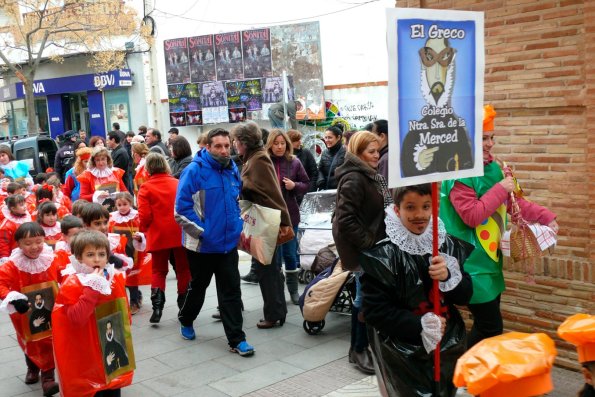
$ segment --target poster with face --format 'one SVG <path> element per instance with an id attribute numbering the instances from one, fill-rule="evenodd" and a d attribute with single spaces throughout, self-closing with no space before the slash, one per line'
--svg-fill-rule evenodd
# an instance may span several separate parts
<path id="1" fill-rule="evenodd" d="M 29 286 L 23 288 L 21 292 L 26 295 L 29 303 L 30 309 L 24 316 L 20 315 L 26 341 L 34 341 L 50 337 L 52 328 L 51 323 L 51 314 L 55 301 L 55 297 L 58 292 L 58 285 L 54 280 Z"/>
<path id="2" fill-rule="evenodd" d="M 273 70 L 272 76 L 281 76 L 283 71 L 294 77 L 295 87 L 295 99 L 300 99 L 306 106 L 296 114 L 296 119 L 326 119 L 323 80 L 319 22 L 310 22 L 297 24 L 276 26 L 270 28 L 271 38 L 271 49 Z"/>
<path id="3" fill-rule="evenodd" d="M 227 100 L 224 86 L 224 82 L 216 81 L 215 82 L 202 83 L 201 99 L 202 107 L 205 108 L 210 108 L 223 106 L 227 106 Z"/>
<path id="4" fill-rule="evenodd" d="M 109 115 L 111 123 L 115 123 L 116 122 L 120 124 L 120 128 L 125 131 L 129 130 L 130 128 L 128 109 L 128 103 L 114 103 L 110 104 L 109 111 Z"/>
<path id="5" fill-rule="evenodd" d="M 227 80 L 243 79 L 243 67 L 241 47 L 241 35 L 239 31 L 228 33 L 218 34 L 214 35 L 215 43 L 216 73 L 218 81 Z"/>
<path id="6" fill-rule="evenodd" d="M 186 124 L 185 112 L 173 112 L 169 114 L 170 120 L 170 126 L 185 126 Z"/>
<path id="7" fill-rule="evenodd" d="M 168 85 L 168 94 L 169 112 L 181 112 L 185 111 L 185 104 L 187 100 L 186 84 L 175 84 L 173 85 Z"/>
<path id="8" fill-rule="evenodd" d="M 187 38 L 177 38 L 179 39 L 164 40 L 164 51 L 166 70 L 166 84 L 185 83 L 190 82 L 190 64 L 188 52 L 188 42 Z"/>
<path id="9" fill-rule="evenodd" d="M 272 62 L 270 46 L 270 29 L 266 28 L 244 31 L 242 31 L 242 44 L 244 60 L 244 78 L 268 77 L 272 76 Z"/>
<path id="10" fill-rule="evenodd" d="M 215 55 L 213 35 L 204 35 L 202 36 L 189 37 L 188 42 L 190 58 L 190 66 L 191 82 L 197 82 L 212 81 L 216 80 Z"/>
<path id="11" fill-rule="evenodd" d="M 249 80 L 244 80 L 240 81 L 226 82 L 226 87 L 228 107 L 230 108 L 244 108 L 248 111 L 254 111 L 262 109 L 262 94 L 261 90 L 260 79 L 253 79 Z"/>
<path id="12" fill-rule="evenodd" d="M 188 111 L 190 112 L 186 112 L 186 124 L 187 126 L 194 125 L 202 125 L 203 123 L 202 115 L 202 111 Z"/>
<path id="13" fill-rule="evenodd" d="M 119 298 L 112 301 L 107 302 L 97 307 L 95 311 L 95 315 L 105 374 L 108 382 L 119 375 L 135 369 L 135 361 L 130 324 L 128 320 L 128 310 L 125 298 Z"/>
<path id="14" fill-rule="evenodd" d="M 247 117 L 247 112 L 246 108 L 241 107 L 243 108 L 237 108 L 229 109 L 229 123 L 238 123 L 246 121 Z"/>
<path id="15" fill-rule="evenodd" d="M 394 9 L 387 12 L 389 47 L 389 131 L 400 132 L 394 139 L 389 139 L 389 170 L 389 186 L 393 187 L 483 175 L 482 146 L 484 52 L 483 14 L 474 12 L 423 10 L 427 13 L 412 9 Z"/>

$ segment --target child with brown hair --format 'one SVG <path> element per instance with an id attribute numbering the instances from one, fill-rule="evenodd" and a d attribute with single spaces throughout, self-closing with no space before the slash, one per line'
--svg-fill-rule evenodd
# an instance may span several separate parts
<path id="1" fill-rule="evenodd" d="M 70 210 L 65 206 L 60 204 L 57 200 L 57 193 L 60 190 L 53 185 L 45 183 L 40 185 L 36 191 L 34 195 L 29 196 L 35 198 L 34 200 L 26 199 L 28 208 L 28 210 L 31 214 L 33 219 L 36 220 L 37 216 L 37 207 L 42 203 L 46 201 L 52 202 L 55 206 L 57 211 L 57 217 L 59 221 L 65 216 L 70 214 Z"/>
<path id="2" fill-rule="evenodd" d="M 18 246 L 14 237 L 17 228 L 23 223 L 31 221 L 31 217 L 27 211 L 24 197 L 20 195 L 16 195 L 12 196 L 9 196 L 5 201 L 7 211 L 4 214 L 5 218 L 0 224 L 0 263 L 4 262 L 10 255 L 12 250 Z"/>
<path id="3" fill-rule="evenodd" d="M 135 365 L 133 355 L 130 332 L 130 319 L 125 288 L 125 275 L 115 270 L 113 264 L 109 264 L 110 243 L 103 233 L 93 230 L 85 230 L 78 233 L 71 241 L 72 256 L 70 264 L 64 272 L 66 276 L 61 286 L 52 315 L 56 366 L 59 374 L 61 391 L 63 397 L 120 396 L 120 388 L 131 384 Z M 112 323 L 120 324 L 126 339 L 116 341 Z M 105 335 L 97 332 L 108 316 Z M 118 352 L 112 349 L 113 341 L 118 342 Z M 98 313 L 105 313 L 100 319 Z"/>
<path id="4" fill-rule="evenodd" d="M 130 310 L 132 315 L 138 313 L 142 304 L 142 294 L 138 287 L 141 285 L 151 285 L 152 272 L 150 260 L 145 253 L 146 247 L 146 240 L 144 234 L 139 231 L 140 222 L 138 211 L 133 208 L 133 198 L 131 194 L 127 192 L 118 192 L 115 197 L 115 202 L 117 210 L 111 213 L 108 228 L 108 232 L 126 236 L 128 240 L 125 249 L 126 255 L 134 259 L 134 267 L 127 272 L 126 285 L 130 293 Z"/>
<path id="5" fill-rule="evenodd" d="M 42 227 L 45 233 L 45 241 L 53 250 L 56 244 L 62 237 L 61 227 L 58 218 L 56 205 L 53 202 L 45 201 L 38 206 L 36 220 Z"/>
<path id="6" fill-rule="evenodd" d="M 19 247 L 12 251 L 9 260 L 0 267 L 0 297 L 3 301 L 0 305 L 0 310 L 9 313 L 17 335 L 17 340 L 25 355 L 28 370 L 25 379 L 25 383 L 30 384 L 39 382 L 39 373 L 41 369 L 42 390 L 44 396 L 50 396 L 58 393 L 58 385 L 55 381 L 52 335 L 46 331 L 51 330 L 51 319 L 50 312 L 61 277 L 57 263 L 52 249 L 44 243 L 44 230 L 40 225 L 34 222 L 25 222 L 17 228 L 14 237 Z M 29 297 L 34 297 L 35 301 L 31 305 Z"/>

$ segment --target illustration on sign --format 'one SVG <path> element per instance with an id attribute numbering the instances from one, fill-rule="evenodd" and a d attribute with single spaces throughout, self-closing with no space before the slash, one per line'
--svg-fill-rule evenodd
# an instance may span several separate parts
<path id="1" fill-rule="evenodd" d="M 272 74 L 272 66 L 270 46 L 270 30 L 267 28 L 263 29 L 259 29 L 246 31 L 242 31 L 242 45 L 244 53 L 244 78 L 265 77 L 270 77 Z"/>
<path id="2" fill-rule="evenodd" d="M 478 38 L 483 36 L 483 31 L 478 29 L 478 22 L 467 13 L 462 13 L 461 19 L 452 19 L 441 13 L 439 18 L 434 19 L 423 13 L 423 18 L 414 16 L 407 17 L 402 13 L 397 13 L 397 19 L 393 21 L 395 36 L 391 40 L 396 49 L 396 56 L 390 60 L 396 63 L 397 76 L 390 74 L 389 88 L 396 77 L 396 106 L 391 103 L 389 113 L 396 114 L 397 125 L 388 128 L 392 131 L 399 131 L 398 145 L 400 172 L 395 178 L 406 178 L 431 175 L 425 182 L 446 179 L 450 176 L 463 177 L 462 172 L 468 171 L 467 176 L 481 170 L 481 155 L 477 156 L 477 142 L 481 143 L 481 129 L 477 127 L 477 121 L 481 125 L 481 113 L 476 110 L 482 108 L 483 95 L 476 95 L 477 79 L 483 79 L 483 59 L 475 59 L 483 53 L 478 50 Z M 478 62 L 482 65 L 479 74 L 477 68 Z M 390 88 L 389 96 L 394 94 Z"/>
<path id="3" fill-rule="evenodd" d="M 216 77 L 215 60 L 213 35 L 202 35 L 204 36 L 189 37 L 188 39 L 190 58 L 191 59 L 190 66 L 191 81 L 194 82 L 215 81 Z"/>
<path id="4" fill-rule="evenodd" d="M 243 70 L 241 46 L 241 40 L 240 31 L 228 33 L 219 34 L 215 34 L 216 70 L 217 80 L 226 80 L 243 79 Z"/>
<path id="5" fill-rule="evenodd" d="M 249 111 L 254 111 L 262 109 L 262 97 L 260 79 L 253 79 L 249 80 L 226 82 L 227 100 L 229 108 L 245 108 Z"/>
<path id="6" fill-rule="evenodd" d="M 187 38 L 177 38 L 179 39 L 164 40 L 164 50 L 166 61 L 166 80 L 167 84 L 180 83 L 185 83 L 190 82 L 190 71 L 189 67 L 188 44 Z"/>

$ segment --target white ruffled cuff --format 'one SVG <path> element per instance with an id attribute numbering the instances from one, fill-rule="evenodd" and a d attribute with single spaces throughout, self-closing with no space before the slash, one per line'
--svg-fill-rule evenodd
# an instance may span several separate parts
<path id="1" fill-rule="evenodd" d="M 0 303 L 0 312 L 9 313 L 7 314 L 12 314 L 17 312 L 13 305 L 10 302 L 17 300 L 23 299 L 28 300 L 27 296 L 19 292 L 15 291 L 10 291 L 7 295 L 5 299 Z"/>
<path id="2" fill-rule="evenodd" d="M 141 242 L 136 241 L 138 240 L 133 239 L 133 247 L 136 251 L 140 252 L 144 252 L 146 249 L 146 238 L 143 232 L 138 232 L 142 239 Z"/>
<path id="3" fill-rule="evenodd" d="M 445 254 L 441 254 L 445 259 L 448 270 L 450 275 L 448 279 L 444 281 L 439 281 L 439 287 L 440 291 L 444 292 L 448 292 L 454 289 L 461 282 L 462 278 L 462 274 L 457 259 L 449 255 Z"/>
<path id="4" fill-rule="evenodd" d="M 0 259 L 0 265 L 2 265 L 10 260 L 10 257 L 4 257 Z"/>
<path id="5" fill-rule="evenodd" d="M 442 338 L 441 325 L 441 321 L 439 316 L 432 312 L 428 312 L 421 317 L 422 330 L 421 335 L 423 344 L 428 354 L 437 348 L 436 347 Z"/>
<path id="6" fill-rule="evenodd" d="M 96 190 L 93 194 L 92 198 L 92 202 L 96 203 L 101 204 L 103 200 L 101 201 L 99 201 L 99 195 L 105 192 L 102 190 Z"/>
<path id="7" fill-rule="evenodd" d="M 83 286 L 86 286 L 104 295 L 111 295 L 111 289 L 110 282 L 106 278 L 96 274 L 82 274 L 78 273 L 77 276 Z"/>
<path id="8" fill-rule="evenodd" d="M 119 253 L 113 253 L 113 255 L 117 257 L 123 261 L 124 263 L 123 267 L 121 269 L 117 269 L 123 272 L 129 270 L 130 270 L 134 267 L 134 263 L 133 258 L 131 258 L 123 254 Z"/>

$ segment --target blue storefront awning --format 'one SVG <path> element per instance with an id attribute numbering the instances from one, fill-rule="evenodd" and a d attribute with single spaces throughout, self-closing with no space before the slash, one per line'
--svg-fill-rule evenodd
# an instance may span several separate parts
<path id="1" fill-rule="evenodd" d="M 120 69 L 101 74 L 89 74 L 39 80 L 35 80 L 33 84 L 34 96 L 43 96 L 75 92 L 121 88 L 132 86 L 132 74 L 130 69 Z M 23 83 L 18 83 L 0 87 L 0 102 L 8 101 L 25 97 Z"/>

